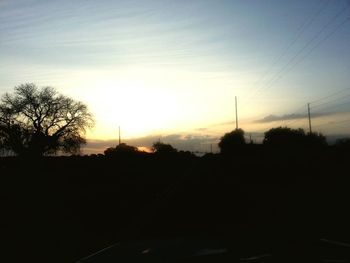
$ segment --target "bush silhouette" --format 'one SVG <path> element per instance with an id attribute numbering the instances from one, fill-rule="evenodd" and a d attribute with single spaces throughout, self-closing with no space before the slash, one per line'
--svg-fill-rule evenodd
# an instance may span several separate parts
<path id="1" fill-rule="evenodd" d="M 224 154 L 228 153 L 232 153 L 239 147 L 246 144 L 244 136 L 244 131 L 241 129 L 237 129 L 229 133 L 226 133 L 221 139 L 218 145 L 220 149 L 220 152 Z"/>
<path id="2" fill-rule="evenodd" d="M 153 149 L 154 153 L 162 155 L 166 155 L 173 154 L 177 153 L 177 149 L 172 146 L 172 145 L 160 142 L 157 142 L 153 143 Z"/>
<path id="3" fill-rule="evenodd" d="M 350 138 L 339 138 L 341 139 L 337 139 L 335 143 L 335 146 L 340 148 L 349 149 L 350 149 Z"/>
<path id="4" fill-rule="evenodd" d="M 314 132 L 310 134 L 310 133 L 307 134 L 305 140 L 305 145 L 315 147 L 323 146 L 327 146 L 327 142 L 326 138 L 323 134 Z"/>
<path id="5" fill-rule="evenodd" d="M 131 155 L 139 153 L 139 151 L 137 147 L 128 145 L 124 143 L 121 143 L 115 147 L 111 147 L 106 149 L 104 152 L 105 156 L 111 157 L 115 156 L 126 155 Z"/>
<path id="6" fill-rule="evenodd" d="M 296 129 L 292 129 L 287 127 L 276 127 L 278 128 L 273 128 L 266 132 L 264 137 L 263 144 L 269 146 L 279 147 L 283 147 L 287 146 L 289 147 L 312 146 L 314 147 L 319 146 L 323 146 L 327 145 L 325 136 L 320 133 L 311 133 L 306 134 L 304 130 L 300 128 Z"/>

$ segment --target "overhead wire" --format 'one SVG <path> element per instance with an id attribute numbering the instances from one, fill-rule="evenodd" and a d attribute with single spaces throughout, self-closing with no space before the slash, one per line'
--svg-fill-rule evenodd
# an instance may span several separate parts
<path id="1" fill-rule="evenodd" d="M 299 28 L 295 36 L 283 50 L 273 61 L 269 67 L 267 69 L 255 83 L 254 82 L 253 89 L 254 89 L 258 83 L 264 80 L 267 75 L 269 75 L 274 66 L 283 58 L 285 57 L 285 56 L 293 45 L 294 45 L 304 32 L 315 20 L 328 5 L 330 2 L 330 0 L 327 0 L 322 3 L 321 1 L 320 9 L 319 7 L 315 13 L 314 13 L 312 17 L 304 21 L 304 22 Z"/>
<path id="2" fill-rule="evenodd" d="M 304 117 L 297 117 L 293 119 L 282 119 L 274 121 L 272 122 L 274 123 L 268 126 L 263 129 L 256 130 L 253 132 L 259 132 L 268 130 L 274 127 L 276 127 L 276 123 L 276 122 L 280 121 L 282 125 L 277 125 L 278 126 L 290 126 L 295 123 L 305 118 L 306 120 L 307 116 L 307 111 L 306 102 L 305 104 L 298 108 L 290 114 L 285 114 L 285 116 L 291 116 L 300 114 L 305 111 Z M 349 104 L 350 106 L 350 101 L 347 101 L 342 103 L 334 105 L 331 105 L 327 107 L 323 108 L 324 109 L 333 109 L 337 107 L 342 106 Z M 319 102 L 328 98 L 339 92 L 340 91 L 336 92 L 316 100 L 313 100 Z M 319 113 L 323 111 L 318 110 L 317 112 L 313 111 L 313 113 Z M 350 94 L 345 97 L 343 98 L 346 98 L 350 96 Z M 313 109 L 314 107 L 310 108 Z M 333 102 L 333 101 L 334 100 L 330 101 Z"/>
<path id="3" fill-rule="evenodd" d="M 255 93 L 249 99 L 248 104 L 251 103 L 252 99 L 258 96 L 262 91 L 266 91 L 267 89 L 271 88 L 274 83 L 283 77 L 283 75 L 292 69 L 302 61 L 306 59 L 318 46 L 329 38 L 341 28 L 350 18 L 350 15 L 344 20 L 340 23 L 329 33 L 308 50 L 306 54 L 299 59 L 298 59 L 301 54 L 316 40 L 322 35 L 324 31 L 336 21 L 348 8 L 343 8 L 333 16 L 308 42 L 286 63 L 282 69 L 275 74 L 266 85 L 264 85 L 257 89 Z"/>
<path id="4" fill-rule="evenodd" d="M 321 112 L 323 109 L 323 111 L 327 109 L 327 111 L 328 111 L 335 108 L 341 107 L 345 105 L 349 105 L 350 107 L 350 101 L 347 101 L 339 104 L 331 105 L 327 107 L 319 109 L 317 112 Z"/>
<path id="5" fill-rule="evenodd" d="M 346 91 L 350 91 L 350 88 L 348 87 L 343 89 L 342 89 L 328 95 L 324 97 L 317 99 L 313 101 L 310 101 L 311 104 L 313 104 L 326 99 L 342 93 Z"/>
<path id="6" fill-rule="evenodd" d="M 335 99 L 314 105 L 312 104 L 311 103 L 312 109 L 318 109 L 322 108 L 321 109 L 325 106 L 326 108 L 329 107 L 329 104 L 332 105 L 332 103 L 342 101 L 346 99 L 350 98 L 350 94 L 349 94 L 345 96 L 344 97 Z"/>
<path id="7" fill-rule="evenodd" d="M 320 127 L 327 126 L 331 125 L 332 127 L 334 126 L 338 126 L 348 122 L 350 126 L 350 119 L 344 119 L 346 120 L 332 121 L 325 123 L 314 125 L 312 126 L 315 127 Z M 347 127 L 346 125 L 345 127 Z"/>

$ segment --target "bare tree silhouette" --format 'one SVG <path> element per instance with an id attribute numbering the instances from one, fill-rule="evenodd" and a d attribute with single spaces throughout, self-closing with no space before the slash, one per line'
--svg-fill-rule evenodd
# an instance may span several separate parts
<path id="1" fill-rule="evenodd" d="M 18 155 L 22 155 L 41 156 L 45 154 L 52 154 L 61 151 L 71 153 L 75 153 L 79 151 L 81 144 L 85 143 L 84 135 L 87 128 L 93 126 L 93 118 L 86 105 L 80 102 L 60 94 L 54 89 L 50 87 L 46 87 L 39 89 L 35 84 L 23 84 L 15 87 L 14 94 L 4 94 L 1 99 L 0 106 L 0 148 L 12 151 Z"/>

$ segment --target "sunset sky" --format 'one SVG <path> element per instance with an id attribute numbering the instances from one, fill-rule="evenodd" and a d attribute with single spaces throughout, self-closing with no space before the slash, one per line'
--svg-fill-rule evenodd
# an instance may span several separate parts
<path id="1" fill-rule="evenodd" d="M 100 141 L 114 142 L 117 138 L 118 126 L 122 127 L 122 137 L 139 146 L 148 145 L 157 138 L 164 138 L 184 149 L 205 151 L 207 146 L 225 133 L 234 129 L 234 97 L 238 97 L 240 127 L 255 136 L 269 128 L 284 125 L 307 128 L 307 103 L 311 102 L 314 129 L 330 136 L 350 134 L 350 1 L 338 0 L 262 1 L 205 0 L 191 1 L 169 0 L 109 1 L 104 0 L 64 1 L 0 0 L 0 94 L 11 92 L 16 85 L 29 82 L 42 86 L 52 86 L 62 93 L 84 102 L 88 105 L 96 120 L 95 128 L 87 133 L 90 152 L 107 146 Z"/>

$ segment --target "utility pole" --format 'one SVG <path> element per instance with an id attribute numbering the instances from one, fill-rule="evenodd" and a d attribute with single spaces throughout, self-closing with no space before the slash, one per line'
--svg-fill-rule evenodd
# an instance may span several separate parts
<path id="1" fill-rule="evenodd" d="M 238 118 L 237 103 L 237 96 L 235 96 L 235 105 L 236 119 L 236 130 L 238 130 Z"/>
<path id="2" fill-rule="evenodd" d="M 119 133 L 119 146 L 121 143 L 121 133 L 120 126 L 118 127 Z"/>
<path id="3" fill-rule="evenodd" d="M 309 127 L 309 132 L 311 136 L 312 131 L 311 120 L 310 107 L 310 103 L 307 104 L 308 109 L 308 113 Z"/>

